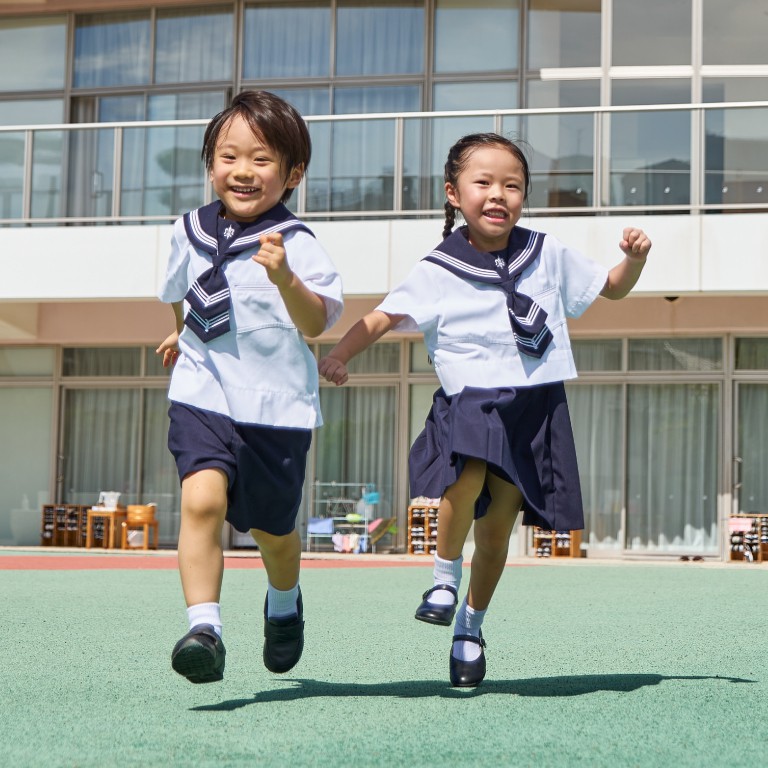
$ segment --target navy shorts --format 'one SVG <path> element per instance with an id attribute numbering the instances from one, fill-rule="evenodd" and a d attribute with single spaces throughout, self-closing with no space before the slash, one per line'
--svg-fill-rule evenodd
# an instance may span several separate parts
<path id="1" fill-rule="evenodd" d="M 273 535 L 285 535 L 293 531 L 302 496 L 307 454 L 311 443 L 311 430 L 236 423 L 227 416 L 172 401 L 169 411 L 170 423 L 168 438 L 168 446 L 176 461 L 180 481 L 190 474 L 205 469 L 218 468 L 226 473 L 228 480 L 228 506 L 226 518 L 239 532 L 246 532 L 254 527 Z"/>

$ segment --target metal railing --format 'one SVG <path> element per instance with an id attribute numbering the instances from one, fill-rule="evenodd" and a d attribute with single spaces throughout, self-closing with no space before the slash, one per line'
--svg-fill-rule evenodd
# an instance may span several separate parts
<path id="1" fill-rule="evenodd" d="M 493 130 L 523 141 L 531 166 L 533 189 L 527 204 L 530 215 L 597 214 L 631 211 L 689 213 L 768 210 L 768 102 L 614 107 L 312 116 L 306 118 L 313 141 L 313 158 L 307 175 L 289 204 L 304 219 L 356 219 L 442 216 L 443 207 L 443 166 L 449 147 L 464 133 Z M 0 225 L 168 223 L 185 211 L 211 201 L 212 191 L 199 157 L 206 120 L 187 120 L 0 127 Z"/>

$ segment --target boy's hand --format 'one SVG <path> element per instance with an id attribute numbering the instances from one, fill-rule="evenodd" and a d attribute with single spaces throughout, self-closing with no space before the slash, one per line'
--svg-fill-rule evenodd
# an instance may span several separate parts
<path id="1" fill-rule="evenodd" d="M 648 253 L 651 247 L 651 242 L 642 230 L 636 228 L 628 227 L 623 230 L 623 238 L 619 245 L 620 248 L 630 260 L 639 261 L 645 261 Z"/>
<path id="2" fill-rule="evenodd" d="M 163 356 L 162 364 L 164 368 L 175 364 L 180 354 L 178 343 L 179 335 L 178 331 L 175 331 L 165 339 L 156 350 L 156 353 Z"/>
<path id="3" fill-rule="evenodd" d="M 293 273 L 288 264 L 281 233 L 272 233 L 260 236 L 261 248 L 251 257 L 254 261 L 264 266 L 270 281 L 279 288 L 288 286 L 292 279 Z"/>
<path id="4" fill-rule="evenodd" d="M 346 365 L 332 357 L 324 357 L 319 361 L 318 366 L 319 373 L 328 381 L 337 385 L 342 385 L 348 381 L 348 373 Z"/>

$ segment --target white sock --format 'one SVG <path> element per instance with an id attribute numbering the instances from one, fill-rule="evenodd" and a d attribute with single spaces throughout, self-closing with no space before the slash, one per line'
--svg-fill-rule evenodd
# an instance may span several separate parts
<path id="1" fill-rule="evenodd" d="M 453 586 L 458 594 L 461 581 L 463 557 L 461 556 L 455 560 L 444 560 L 435 554 L 434 559 L 434 585 L 443 584 Z M 454 603 L 455 599 L 454 595 L 447 590 L 435 590 L 428 598 L 428 602 L 437 605 L 450 605 Z"/>
<path id="2" fill-rule="evenodd" d="M 220 603 L 201 603 L 187 607 L 187 614 L 190 630 L 196 626 L 203 624 L 211 624 L 220 638 L 222 635 L 222 622 L 220 614 Z"/>
<path id="3" fill-rule="evenodd" d="M 283 591 L 277 589 L 268 583 L 267 604 L 267 614 L 268 618 L 283 618 L 298 614 L 298 608 L 297 604 L 299 593 L 299 585 L 297 581 L 296 587 Z"/>
<path id="4" fill-rule="evenodd" d="M 480 637 L 480 631 L 487 609 L 482 611 L 471 608 L 465 598 L 456 614 L 454 628 L 454 635 L 470 635 L 476 637 Z M 482 649 L 479 644 L 469 641 L 458 641 L 453 644 L 451 653 L 456 659 L 464 661 L 474 661 L 480 656 Z"/>

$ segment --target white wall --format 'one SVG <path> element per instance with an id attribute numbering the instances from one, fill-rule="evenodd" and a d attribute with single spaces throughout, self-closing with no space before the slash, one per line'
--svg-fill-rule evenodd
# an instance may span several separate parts
<path id="1" fill-rule="evenodd" d="M 570 217 L 540 218 L 520 223 L 552 234 L 609 267 L 622 257 L 617 245 L 626 224 L 643 227 L 654 242 L 650 260 L 634 293 L 639 294 L 768 293 L 768 214 Z M 172 228 L 167 226 L 49 227 L 0 229 L 0 301 L 28 301 L 154 298 L 165 268 Z M 309 223 L 341 272 L 347 295 L 383 295 L 406 275 L 412 265 L 440 241 L 442 220 L 406 220 Z"/>

